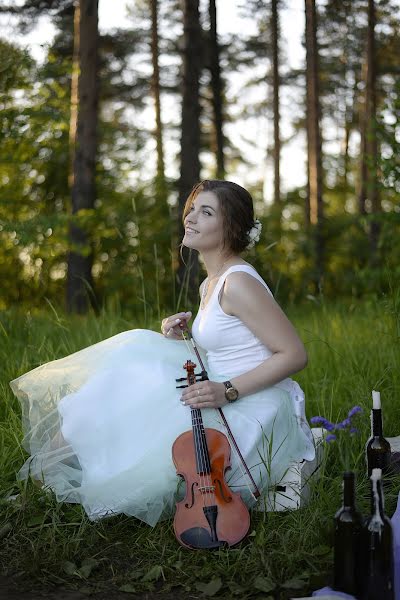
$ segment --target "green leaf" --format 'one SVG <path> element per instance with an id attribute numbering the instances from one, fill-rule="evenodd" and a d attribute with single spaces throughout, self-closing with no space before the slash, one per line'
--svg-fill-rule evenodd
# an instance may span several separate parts
<path id="1" fill-rule="evenodd" d="M 76 564 L 70 561 L 64 561 L 62 566 L 64 571 L 67 575 L 72 575 L 76 573 L 78 569 L 77 568 Z"/>
<path id="2" fill-rule="evenodd" d="M 161 575 L 163 575 L 163 571 L 162 566 L 158 565 L 154 565 L 143 577 L 142 580 L 143 582 L 156 581 L 160 578 Z"/>
<path id="3" fill-rule="evenodd" d="M 258 576 L 255 580 L 253 585 L 257 589 L 266 593 L 268 593 L 276 589 L 276 584 L 270 579 L 262 576 Z"/>
<path id="4" fill-rule="evenodd" d="M 10 522 L 6 522 L 0 529 L 0 539 L 1 539 L 7 536 L 10 531 L 12 531 L 12 526 Z"/>
<path id="5" fill-rule="evenodd" d="M 79 570 L 79 574 L 83 577 L 85 578 L 89 577 L 89 576 L 94 568 L 99 565 L 98 561 L 92 558 L 87 558 L 82 561 L 82 565 Z"/>
<path id="6" fill-rule="evenodd" d="M 313 554 L 317 556 L 322 556 L 327 554 L 330 553 L 331 549 L 329 546 L 325 545 L 320 545 L 313 548 Z"/>
<path id="7" fill-rule="evenodd" d="M 281 585 L 282 588 L 288 589 L 299 590 L 305 587 L 305 583 L 304 579 L 297 578 L 293 578 L 293 579 L 288 580 L 282 584 Z"/>
<path id="8" fill-rule="evenodd" d="M 131 584 L 126 584 L 120 587 L 119 588 L 120 591 L 128 593 L 136 593 L 137 591 L 137 589 Z"/>
<path id="9" fill-rule="evenodd" d="M 243 595 L 245 591 L 245 588 L 242 586 L 233 581 L 231 582 L 229 582 L 228 585 L 230 592 L 234 595 L 239 595 L 239 594 Z"/>
<path id="10" fill-rule="evenodd" d="M 44 521 L 45 515 L 41 514 L 43 515 L 37 515 L 30 518 L 27 524 L 28 527 L 33 527 L 39 525 L 41 525 Z"/>
<path id="11" fill-rule="evenodd" d="M 131 579 L 139 579 L 143 577 L 143 570 L 133 570 L 128 573 L 128 578 Z"/>
<path id="12" fill-rule="evenodd" d="M 206 596 L 213 596 L 220 590 L 222 586 L 222 582 L 221 578 L 214 578 L 208 583 L 207 584 L 199 582 L 196 583 L 196 588 L 200 591 Z"/>

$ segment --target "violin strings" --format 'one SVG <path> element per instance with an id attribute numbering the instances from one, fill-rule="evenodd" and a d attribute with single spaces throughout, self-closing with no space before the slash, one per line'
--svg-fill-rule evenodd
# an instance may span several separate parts
<path id="1" fill-rule="evenodd" d="M 215 504 L 215 493 L 212 487 L 212 482 L 210 472 L 199 473 L 200 483 L 202 490 L 201 495 L 203 502 L 203 507 Z M 197 446 L 200 450 L 200 458 L 203 464 L 205 469 L 209 463 L 211 468 L 210 460 L 206 460 L 207 453 L 206 439 L 204 434 L 204 439 L 200 428 L 197 413 L 194 417 L 197 425 L 193 428 L 195 432 L 197 442 Z M 188 349 L 189 353 L 193 355 L 193 348 L 190 347 L 183 331 L 180 333 Z M 191 411 L 195 410 L 199 410 L 201 416 L 201 409 L 191 409 Z"/>
<path id="2" fill-rule="evenodd" d="M 217 416 L 217 420 L 222 427 L 226 434 L 229 443 L 231 448 L 234 452 L 238 460 L 239 469 L 241 473 L 243 479 L 246 486 L 254 500 L 258 500 L 254 493 L 248 482 L 249 477 L 245 470 L 243 466 L 238 452 L 234 444 L 232 443 L 229 431 L 223 422 L 218 413 L 217 409 L 215 409 Z M 190 347 L 186 338 L 182 330 L 182 336 L 189 350 L 193 355 L 194 351 L 194 342 L 192 337 L 190 337 L 192 344 L 193 348 Z"/>
<path id="3" fill-rule="evenodd" d="M 196 431 L 198 443 L 197 446 L 200 452 L 200 459 L 201 463 L 200 469 L 206 467 L 206 451 L 204 446 L 204 442 L 202 434 L 199 424 L 198 412 L 195 416 L 196 422 Z M 199 474 L 200 476 L 200 482 L 202 490 L 201 495 L 203 503 L 203 507 L 208 505 L 207 501 L 209 500 L 208 496 L 209 484 L 209 476 L 206 471 L 201 470 Z M 198 411 L 201 409 L 191 409 Z"/>
<path id="4" fill-rule="evenodd" d="M 215 494 L 212 489 L 212 483 L 210 473 L 205 472 L 202 474 L 200 474 L 200 484 L 203 489 L 202 495 L 203 501 L 203 506 L 210 506 L 215 503 Z M 204 438 L 200 429 L 198 433 L 201 443 L 199 444 L 201 455 L 201 459 L 205 468 L 208 463 L 211 466 L 210 460 L 206 461 L 207 451 L 207 439 L 204 431 Z M 189 351 L 189 353 L 193 355 L 193 348 L 190 347 L 186 338 L 182 330 L 182 337 L 185 341 L 187 347 Z M 199 420 L 196 416 L 197 421 L 196 422 L 198 426 L 198 420 Z M 199 410 L 201 416 L 201 409 L 196 409 Z M 210 495 L 214 496 L 210 499 Z M 193 346 L 193 341 L 191 337 L 192 344 Z M 204 439 L 205 437 L 205 445 L 204 443 Z"/>

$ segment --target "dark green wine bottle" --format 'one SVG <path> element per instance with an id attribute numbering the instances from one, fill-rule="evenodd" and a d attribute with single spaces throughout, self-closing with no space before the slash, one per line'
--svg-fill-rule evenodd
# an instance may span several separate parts
<path id="1" fill-rule="evenodd" d="M 391 450 L 390 443 L 383 436 L 381 403 L 380 392 L 373 390 L 372 392 L 373 406 L 371 414 L 371 436 L 366 445 L 366 451 L 367 471 L 368 477 L 371 477 L 372 469 L 377 468 L 381 469 L 383 475 L 387 474 L 390 468 L 391 458 Z"/>
<path id="2" fill-rule="evenodd" d="M 382 470 L 383 474 L 386 474 L 389 470 L 391 458 L 391 450 L 390 443 L 383 437 L 382 420 L 382 409 L 372 409 L 371 420 L 371 436 L 367 443 L 366 449 L 368 476 L 370 477 L 374 468 L 378 468 Z"/>
<path id="3" fill-rule="evenodd" d="M 381 469 L 373 469 L 371 477 L 371 514 L 364 523 L 361 537 L 362 545 L 362 566 L 360 576 L 362 600 L 394 600 L 394 571 L 392 526 L 389 518 L 385 515 L 381 476 Z"/>
<path id="4" fill-rule="evenodd" d="M 355 476 L 353 472 L 345 472 L 343 476 L 343 505 L 334 516 L 334 577 L 333 588 L 338 591 L 341 591 L 358 597 L 360 587 L 359 583 L 360 575 L 360 542 L 362 526 L 362 515 L 357 509 L 355 503 Z"/>

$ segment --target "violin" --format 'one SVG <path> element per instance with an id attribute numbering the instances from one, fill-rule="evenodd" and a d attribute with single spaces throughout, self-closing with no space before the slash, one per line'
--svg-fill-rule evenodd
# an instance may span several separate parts
<path id="1" fill-rule="evenodd" d="M 249 512 L 240 495 L 229 488 L 225 480 L 225 473 L 231 467 L 230 458 L 231 452 L 228 439 L 222 432 L 211 428 L 204 428 L 201 409 L 191 407 L 192 430 L 182 433 L 175 441 L 172 448 L 172 456 L 178 475 L 184 479 L 186 484 L 186 491 L 184 499 L 176 503 L 176 510 L 174 520 L 174 529 L 176 537 L 180 544 L 191 549 L 211 549 L 227 546 L 232 546 L 240 542 L 248 532 L 250 524 Z M 195 364 L 188 359 L 183 368 L 187 371 L 187 386 L 196 383 Z"/>

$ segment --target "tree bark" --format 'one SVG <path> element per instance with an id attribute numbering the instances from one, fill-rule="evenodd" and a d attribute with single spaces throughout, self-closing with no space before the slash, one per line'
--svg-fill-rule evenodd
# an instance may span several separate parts
<path id="1" fill-rule="evenodd" d="M 72 214 L 77 215 L 82 209 L 93 209 L 96 195 L 95 184 L 95 169 L 97 140 L 96 135 L 98 112 L 97 66 L 98 60 L 98 0 L 81 0 L 75 4 L 74 33 L 74 59 L 71 96 L 70 142 L 73 159 L 72 160 L 73 167 L 70 179 L 72 203 Z M 92 274 L 93 252 L 89 235 L 74 223 L 70 227 L 69 236 L 71 247 L 68 258 L 66 301 L 68 312 L 86 313 L 89 307 L 89 300 L 95 305 Z"/>
<path id="2" fill-rule="evenodd" d="M 200 117 L 199 82 L 203 61 L 202 54 L 201 31 L 199 16 L 199 0 L 184 0 L 184 27 L 182 116 L 179 193 L 179 217 L 182 213 L 185 202 L 192 188 L 200 179 Z M 183 248 L 183 261 L 179 253 L 179 265 L 177 275 L 180 296 L 182 291 L 185 299 L 188 297 L 193 300 L 197 297 L 198 277 L 198 257 L 197 252 L 191 252 Z M 183 226 L 179 218 L 179 225 L 178 234 L 180 241 L 184 235 Z"/>
<path id="3" fill-rule="evenodd" d="M 360 163 L 358 189 L 358 208 L 360 215 L 366 214 L 367 181 L 367 122 L 368 124 L 367 110 L 366 91 L 364 97 L 364 106 L 360 110 L 359 122 L 360 124 Z M 367 65 L 365 61 L 362 67 L 361 79 L 366 83 L 367 75 Z"/>
<path id="4" fill-rule="evenodd" d="M 152 66 L 153 72 L 151 86 L 155 104 L 156 130 L 157 171 L 156 180 L 156 193 L 159 200 L 167 202 L 167 193 L 165 175 L 165 170 L 163 144 L 163 129 L 161 115 L 160 82 L 159 65 L 158 59 L 159 53 L 158 18 L 158 0 L 151 0 L 151 29 L 152 33 L 151 40 Z"/>
<path id="5" fill-rule="evenodd" d="M 275 205 L 279 204 L 281 199 L 280 184 L 280 151 L 281 147 L 280 138 L 280 107 L 279 98 L 280 88 L 279 65 L 279 25 L 278 0 L 272 0 L 271 9 L 271 27 L 272 49 L 273 84 L 273 103 L 274 137 L 273 162 L 274 162 L 274 201 Z"/>
<path id="6" fill-rule="evenodd" d="M 210 68 L 211 74 L 212 96 L 214 123 L 215 138 L 216 158 L 216 179 L 223 179 L 225 175 L 224 154 L 223 121 L 223 86 L 221 77 L 219 48 L 217 30 L 216 5 L 215 0 L 209 0 L 209 7 L 210 31 Z"/>
<path id="7" fill-rule="evenodd" d="M 368 0 L 368 23 L 367 46 L 367 75 L 366 102 L 367 132 L 366 147 L 368 160 L 367 181 L 367 196 L 371 209 L 372 215 L 377 215 L 381 210 L 378 185 L 378 155 L 376 110 L 377 106 L 376 83 L 376 61 L 375 38 L 375 27 L 376 23 L 375 6 L 374 0 Z M 371 222 L 370 235 L 371 262 L 375 262 L 379 233 L 379 223 L 373 218 Z"/>
<path id="8" fill-rule="evenodd" d="M 323 209 L 322 186 L 322 160 L 320 126 L 319 80 L 316 13 L 315 0 L 305 0 L 306 32 L 306 54 L 307 108 L 307 137 L 308 159 L 308 178 L 309 192 L 310 222 L 315 228 L 315 246 L 316 284 L 319 285 L 323 274 L 324 244 L 322 229 L 324 213 Z"/>
<path id="9" fill-rule="evenodd" d="M 342 181 L 344 198 L 343 199 L 345 204 L 348 196 L 349 186 L 349 169 L 350 163 L 349 148 L 350 138 L 354 122 L 356 110 L 357 97 L 358 83 L 359 83 L 356 71 L 354 71 L 354 83 L 352 89 L 350 101 L 346 97 L 346 105 L 344 117 L 344 136 L 342 144 L 343 154 L 343 172 Z"/>

